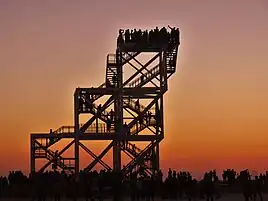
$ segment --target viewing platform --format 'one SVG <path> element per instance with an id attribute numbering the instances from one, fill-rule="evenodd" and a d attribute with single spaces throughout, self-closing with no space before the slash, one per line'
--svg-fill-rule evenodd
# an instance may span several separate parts
<path id="1" fill-rule="evenodd" d="M 119 31 L 119 35 L 117 41 L 117 47 L 119 51 L 124 52 L 159 52 L 163 50 L 165 50 L 169 51 L 180 44 L 180 33 L 179 29 L 169 27 L 171 31 L 169 31 L 164 27 L 159 30 L 157 26 L 155 29 L 151 30 L 148 32 L 147 30 L 143 31 L 141 29 L 137 30 L 135 29 L 130 31 L 129 29 L 125 30 L 121 30 Z"/>

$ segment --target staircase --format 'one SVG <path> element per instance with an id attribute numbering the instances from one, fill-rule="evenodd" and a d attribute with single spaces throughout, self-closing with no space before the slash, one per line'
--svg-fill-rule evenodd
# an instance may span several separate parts
<path id="1" fill-rule="evenodd" d="M 126 149 L 132 156 L 137 157 L 138 155 L 142 150 L 137 147 L 135 146 L 137 145 L 128 142 L 126 146 L 123 148 Z"/>
<path id="2" fill-rule="evenodd" d="M 117 63 L 117 59 L 116 57 L 120 55 L 114 54 L 109 54 L 107 55 L 106 68 L 106 78 L 105 85 L 107 88 L 116 87 L 118 86 L 118 74 Z M 122 66 L 128 62 L 139 54 L 141 53 L 137 52 L 132 52 L 130 53 L 122 53 Z"/>
<path id="3" fill-rule="evenodd" d="M 56 165 L 63 169 L 63 170 L 67 170 L 70 171 L 74 170 L 74 165 L 68 164 L 65 163 L 66 160 L 71 161 L 75 160 L 73 158 L 73 160 L 62 158 L 64 157 L 58 156 L 55 160 L 55 152 L 47 148 L 47 147 L 40 143 L 40 144 L 35 145 L 35 154 L 36 158 L 45 158 L 50 161 L 54 161 Z"/>
<path id="4" fill-rule="evenodd" d="M 145 109 L 145 106 L 140 103 L 138 104 L 140 105 L 138 109 L 136 106 L 136 102 L 131 99 L 125 99 L 123 103 L 124 104 L 123 106 L 130 109 L 138 114 L 142 111 L 146 110 Z M 153 114 L 155 109 L 156 108 L 152 108 L 147 111 L 149 111 Z"/>
<path id="5" fill-rule="evenodd" d="M 70 161 L 74 161 L 74 158 L 73 160 L 67 159 L 62 158 L 64 157 L 58 156 L 57 156 L 56 161 L 54 157 L 55 157 L 55 152 L 51 151 L 52 150 L 47 150 L 48 152 L 47 151 L 48 155 L 47 153 L 47 159 L 51 161 L 54 160 L 55 160 L 56 165 L 60 167 L 61 169 L 66 170 L 72 172 L 76 169 L 75 168 L 74 163 L 70 163 Z M 65 164 L 67 163 L 65 163 L 66 159 L 69 163 Z"/>
<path id="6" fill-rule="evenodd" d="M 126 146 L 125 144 L 124 146 L 122 143 L 121 148 L 123 150 L 125 151 L 123 152 L 127 152 L 131 155 L 136 158 L 136 157 L 143 151 L 134 144 L 127 142 Z M 135 172 L 138 173 L 139 173 L 141 168 L 143 168 L 147 174 L 150 174 L 149 170 L 150 168 L 148 165 L 146 159 L 147 159 L 145 156 L 145 159 L 142 164 L 139 164 Z"/>
<path id="7" fill-rule="evenodd" d="M 134 144 L 128 142 L 126 146 L 124 147 L 126 151 L 127 150 L 132 156 L 137 157 L 140 153 L 144 150 L 142 150 L 139 148 Z M 145 159 L 146 161 L 146 158 Z"/>
<path id="8" fill-rule="evenodd" d="M 135 158 L 122 169 L 122 173 L 123 171 L 126 175 L 127 174 L 137 165 L 141 162 L 141 160 L 146 158 L 146 154 L 147 156 L 150 152 L 148 154 L 148 152 L 152 145 L 152 143 L 150 143 L 150 144 L 146 146 L 146 148 L 137 154 Z"/>
<path id="9" fill-rule="evenodd" d="M 151 81 L 152 79 L 159 75 L 160 69 L 159 70 L 159 65 L 157 65 L 151 69 L 136 79 L 129 83 L 129 87 L 132 88 L 139 88 Z"/>
<path id="10" fill-rule="evenodd" d="M 107 55 L 107 59 L 106 76 L 106 87 L 108 88 L 113 87 L 117 87 L 118 85 L 118 74 L 116 62 L 116 54 L 109 54 Z"/>
<path id="11" fill-rule="evenodd" d="M 157 65 L 142 75 L 139 76 L 139 77 L 128 84 L 130 88 L 139 88 L 143 86 L 159 75 L 160 71 L 159 65 Z M 176 69 L 177 58 L 178 46 L 174 46 L 172 50 L 166 52 L 165 55 L 165 60 L 167 73 L 171 74 L 175 73 Z"/>
<path id="12" fill-rule="evenodd" d="M 104 95 L 92 95 L 92 102 L 96 101 L 98 99 Z M 106 87 L 106 83 L 104 83 L 102 84 L 97 88 L 105 88 Z"/>
<path id="13" fill-rule="evenodd" d="M 178 46 L 175 46 L 171 51 L 167 52 L 166 51 L 165 60 L 167 72 L 168 73 L 172 74 L 175 73 L 176 69 L 177 58 Z"/>
<path id="14" fill-rule="evenodd" d="M 39 147 L 36 147 L 35 150 L 35 157 L 38 158 L 46 158 L 46 151 L 43 149 Z"/>
<path id="15" fill-rule="evenodd" d="M 88 105 L 92 104 L 92 108 L 85 108 L 84 112 L 88 112 L 92 114 L 93 115 L 97 115 L 98 111 L 99 110 L 97 105 L 92 102 L 90 101 L 92 100 L 85 99 L 85 100 Z M 107 122 L 111 119 L 109 118 L 110 116 L 109 112 L 105 111 L 107 110 L 103 110 L 100 115 L 98 115 L 99 118 L 106 123 L 109 123 Z"/>
<path id="16" fill-rule="evenodd" d="M 115 132 L 115 129 L 114 124 L 111 124 L 111 126 L 110 130 L 108 130 L 107 125 L 106 123 L 97 123 L 99 124 L 93 123 L 95 124 L 91 124 L 88 128 L 85 133 L 103 134 L 113 132 Z"/>
<path id="17" fill-rule="evenodd" d="M 130 61 L 130 60 L 134 58 L 140 54 L 140 52 L 127 52 L 129 53 L 125 52 L 122 52 L 122 65 L 124 65 Z"/>
<path id="18" fill-rule="evenodd" d="M 150 126 L 155 126 L 156 124 L 156 120 L 155 120 L 151 118 L 150 122 L 147 121 L 146 123 L 141 125 L 139 123 L 138 125 L 140 126 L 133 126 L 130 131 L 130 135 L 135 135 L 137 134 L 146 128 Z"/>

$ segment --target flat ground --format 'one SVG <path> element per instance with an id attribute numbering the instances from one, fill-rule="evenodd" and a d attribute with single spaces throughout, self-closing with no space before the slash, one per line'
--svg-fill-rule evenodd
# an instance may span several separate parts
<path id="1" fill-rule="evenodd" d="M 244 197 L 243 199 L 242 195 L 225 195 L 221 198 L 217 199 L 217 201 L 244 201 Z M 30 201 L 30 199 L 7 199 L 4 198 L 0 199 L 2 201 Z M 263 194 L 264 201 L 268 201 L 268 194 L 264 195 Z M 70 199 L 61 199 L 61 201 L 73 201 Z M 79 199 L 76 201 L 85 201 L 85 199 Z M 105 199 L 105 201 L 112 201 L 112 199 Z M 162 201 L 162 199 L 155 199 L 155 201 Z M 48 199 L 45 201 L 53 201 L 53 199 Z M 197 199 L 201 201 L 205 201 L 205 199 Z M 126 199 L 123 201 L 130 201 L 130 199 Z M 167 199 L 164 201 L 172 201 Z M 257 200 L 260 200 L 258 197 Z"/>

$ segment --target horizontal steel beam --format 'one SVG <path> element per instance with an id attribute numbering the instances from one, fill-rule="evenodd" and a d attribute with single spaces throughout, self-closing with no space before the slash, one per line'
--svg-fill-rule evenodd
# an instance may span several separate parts
<path id="1" fill-rule="evenodd" d="M 123 88 L 123 95 L 141 95 L 156 94 L 161 92 L 160 89 L 160 88 L 153 87 L 149 87 L 137 88 L 127 87 L 129 88 Z M 121 89 L 115 88 L 77 88 L 75 93 L 77 94 L 78 93 L 82 91 L 84 91 L 91 94 L 98 95 L 113 95 L 121 91 Z"/>
<path id="2" fill-rule="evenodd" d="M 163 136 L 161 135 L 130 135 L 132 136 L 127 135 L 123 135 L 107 134 L 99 134 L 85 133 L 79 136 L 79 140 L 112 140 L 119 141 L 123 140 L 130 141 L 149 141 L 163 139 Z M 75 138 L 75 137 L 74 133 L 67 133 L 54 135 L 50 135 L 46 133 L 34 133 L 32 134 L 31 134 L 34 139 L 46 139 L 53 138 L 70 139 Z"/>

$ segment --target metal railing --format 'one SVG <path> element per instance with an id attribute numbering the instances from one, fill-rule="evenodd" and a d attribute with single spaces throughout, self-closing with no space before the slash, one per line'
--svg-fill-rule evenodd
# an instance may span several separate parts
<path id="1" fill-rule="evenodd" d="M 135 101 L 131 99 L 128 99 L 124 100 L 125 107 L 126 106 L 127 106 L 131 108 L 133 110 L 140 112 L 145 110 L 146 108 L 145 106 L 139 103 L 139 107 L 137 106 L 136 101 Z M 155 110 L 155 107 L 153 107 L 148 110 L 149 111 L 153 114 Z"/>
<path id="2" fill-rule="evenodd" d="M 132 88 L 139 87 L 143 85 L 143 83 L 147 83 L 148 82 L 153 78 L 158 75 L 159 71 L 159 65 L 156 65 L 156 66 L 149 70 L 148 72 L 144 73 L 144 75 L 141 75 L 136 79 L 128 84 L 130 88 Z"/>
<path id="3" fill-rule="evenodd" d="M 114 128 L 112 124 L 109 130 L 108 127 L 106 123 L 97 123 L 99 124 L 94 123 L 92 124 L 91 124 L 85 132 L 88 133 L 105 133 L 114 132 Z M 74 126 L 63 126 L 61 127 L 52 133 L 56 134 L 73 133 L 74 133 Z M 80 124 L 80 127 L 84 125 L 82 124 Z"/>
<path id="4" fill-rule="evenodd" d="M 138 124 L 138 123 L 130 129 L 130 135 L 133 135 L 141 131 L 150 126 L 152 126 L 156 125 L 156 120 L 155 120 L 151 118 L 149 122 L 147 119 L 146 124 Z"/>

